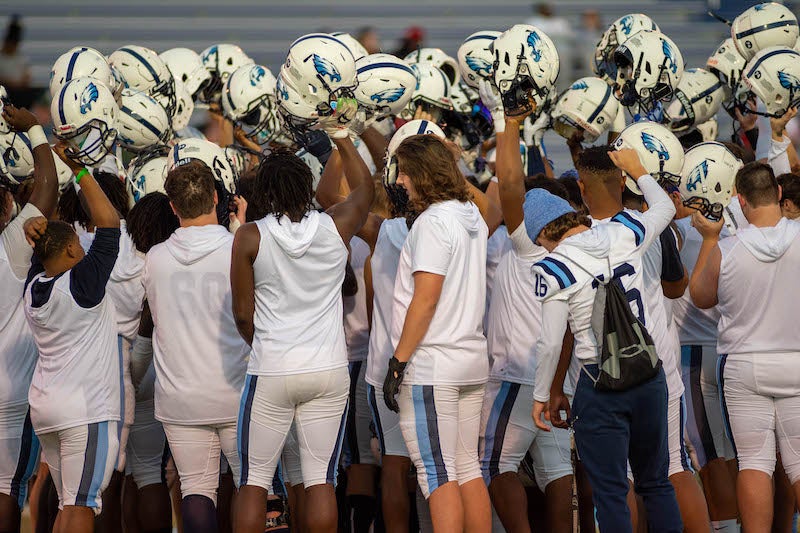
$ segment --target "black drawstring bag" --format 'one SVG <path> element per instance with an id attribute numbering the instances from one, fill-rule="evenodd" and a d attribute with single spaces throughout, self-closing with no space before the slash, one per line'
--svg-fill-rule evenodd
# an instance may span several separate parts
<path id="1" fill-rule="evenodd" d="M 611 277 L 609 281 L 599 279 L 574 260 L 569 260 L 596 280 L 597 285 L 592 317 L 592 325 L 596 338 L 601 344 L 598 378 L 594 379 L 590 374 L 597 390 L 622 392 L 635 387 L 655 377 L 663 364 L 658 356 L 652 339 L 646 328 L 633 313 L 618 278 Z M 568 259 L 561 254 L 555 253 L 561 257 Z"/>

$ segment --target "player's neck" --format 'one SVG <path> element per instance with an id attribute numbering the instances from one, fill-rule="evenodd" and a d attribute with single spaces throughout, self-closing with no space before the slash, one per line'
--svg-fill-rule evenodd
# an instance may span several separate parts
<path id="1" fill-rule="evenodd" d="M 180 218 L 180 227 L 188 227 L 214 225 L 218 224 L 218 220 L 215 212 L 213 211 L 210 213 L 208 213 L 195 218 Z"/>
<path id="2" fill-rule="evenodd" d="M 623 210 L 622 202 L 609 197 L 591 201 L 587 206 L 589 209 L 589 213 L 592 218 L 596 220 L 604 220 L 612 217 Z"/>
<path id="3" fill-rule="evenodd" d="M 748 221 L 752 225 L 760 228 L 776 226 L 782 217 L 782 213 L 778 204 L 769 205 L 756 207 L 750 207 L 745 214 Z"/>

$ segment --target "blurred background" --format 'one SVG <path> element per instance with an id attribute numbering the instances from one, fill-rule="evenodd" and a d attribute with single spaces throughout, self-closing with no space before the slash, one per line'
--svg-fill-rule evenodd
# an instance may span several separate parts
<path id="1" fill-rule="evenodd" d="M 624 14 L 640 12 L 652 17 L 664 32 L 678 44 L 687 68 L 705 66 L 706 59 L 729 33 L 729 27 L 707 14 L 710 9 L 729 20 L 757 1 L 729 0 L 561 0 L 557 2 L 532 2 L 528 0 L 405 0 L 395 3 L 385 0 L 229 0 L 140 0 L 130 3 L 102 0 L 2 0 L 6 21 L 0 53 L 0 84 L 5 85 L 13 102 L 34 108 L 46 122 L 49 106 L 47 87 L 51 65 L 59 55 L 75 45 L 88 45 L 108 54 L 124 44 L 140 44 L 160 52 L 180 45 L 199 52 L 215 42 L 238 43 L 256 62 L 277 71 L 291 42 L 301 35 L 315 31 L 345 31 L 360 39 L 370 53 L 381 51 L 402 55 L 421 46 L 439 47 L 453 57 L 464 38 L 479 29 L 503 31 L 514 24 L 523 22 L 536 25 L 551 37 L 558 47 L 561 63 L 558 88 L 563 89 L 578 77 L 590 75 L 594 47 L 606 26 Z M 552 130 L 544 137 L 549 156 L 559 167 L 570 162 L 564 142 Z M 729 135 L 730 124 L 720 122 L 720 137 Z"/>

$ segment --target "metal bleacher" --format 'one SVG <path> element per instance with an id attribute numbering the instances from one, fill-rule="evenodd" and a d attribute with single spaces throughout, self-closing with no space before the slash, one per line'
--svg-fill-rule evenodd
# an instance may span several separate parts
<path id="1" fill-rule="evenodd" d="M 57 56 L 75 45 L 88 45 L 107 53 L 124 44 L 141 44 L 159 51 L 178 46 L 185 46 L 199 51 L 216 42 L 235 42 L 257 61 L 275 70 L 281 65 L 289 43 L 302 34 L 314 31 L 354 31 L 366 25 L 377 28 L 385 51 L 392 51 L 406 26 L 416 25 L 426 29 L 426 45 L 440 47 L 453 56 L 465 36 L 479 29 L 504 29 L 516 23 L 524 22 L 533 15 L 531 0 L 407 0 L 392 3 L 385 0 L 225 0 L 142 0 L 124 3 L 117 0 L 6 0 L 2 3 L 4 14 L 22 14 L 25 31 L 21 52 L 32 62 L 34 83 L 43 87 L 47 83 L 50 66 Z M 682 51 L 687 67 L 704 65 L 709 54 L 728 32 L 727 27 L 708 19 L 705 0 L 561 0 L 553 3 L 557 15 L 570 21 L 576 29 L 576 38 L 581 40 L 580 15 L 586 9 L 598 9 L 605 24 L 629 12 L 642 12 L 652 17 L 666 34 L 672 37 Z M 552 137 L 550 155 L 561 169 L 570 166 L 562 142 Z"/>

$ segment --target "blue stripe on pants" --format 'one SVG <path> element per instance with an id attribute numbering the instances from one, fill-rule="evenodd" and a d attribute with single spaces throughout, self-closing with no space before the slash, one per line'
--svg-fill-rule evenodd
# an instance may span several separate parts
<path id="1" fill-rule="evenodd" d="M 326 483 L 336 486 L 336 483 L 338 475 L 338 465 L 341 455 L 344 438 L 346 427 L 347 418 L 349 410 L 349 400 L 348 400 L 341 418 L 337 439 L 333 452 L 328 464 L 326 479 Z"/>
<path id="2" fill-rule="evenodd" d="M 702 469 L 710 461 L 717 459 L 716 449 L 710 427 L 701 385 L 701 378 L 703 354 L 703 347 L 696 345 L 685 345 L 681 347 L 682 367 L 682 374 L 685 390 L 685 402 L 688 412 L 688 435 L 697 455 L 698 463 Z"/>
<path id="3" fill-rule="evenodd" d="M 378 410 L 374 386 L 367 384 L 367 398 L 370 409 L 378 438 L 381 454 L 385 455 L 386 449 L 383 429 L 382 426 Z"/>
<path id="4" fill-rule="evenodd" d="M 514 383 L 508 383 L 507 392 L 506 396 L 500 408 L 498 419 L 495 429 L 494 444 L 489 467 L 490 474 L 492 478 L 499 475 L 499 464 L 501 457 L 505 434 L 509 419 L 521 385 Z"/>
<path id="5" fill-rule="evenodd" d="M 88 507 L 94 507 L 102 489 L 102 485 L 109 454 L 109 447 L 108 422 L 101 422 L 97 424 L 97 452 L 95 455 L 95 460 L 94 469 L 87 502 Z"/>
<path id="6" fill-rule="evenodd" d="M 257 385 L 258 376 L 248 374 L 243 388 L 237 426 L 237 445 L 241 468 L 240 483 L 240 487 L 247 484 L 249 472 L 249 429 L 251 418 L 251 414 L 253 399 Z"/>
<path id="7" fill-rule="evenodd" d="M 94 474 L 93 470 L 97 452 L 98 429 L 97 424 L 89 424 L 87 432 L 86 450 L 84 454 L 84 459 L 83 470 L 76 499 L 76 506 L 86 506 Z"/>
<path id="8" fill-rule="evenodd" d="M 28 409 L 24 423 L 20 446 L 20 452 L 15 473 L 12 479 L 10 489 L 10 497 L 15 500 L 21 510 L 24 505 L 27 493 L 28 483 L 38 462 L 39 446 L 39 441 L 33 430 L 30 415 L 30 409 Z"/>
<path id="9" fill-rule="evenodd" d="M 449 481 L 442 455 L 439 441 L 438 418 L 435 405 L 433 385 L 412 385 L 412 392 L 417 440 L 425 469 L 425 473 L 428 486 L 428 494 L 432 493 L 435 489 Z"/>
<path id="10" fill-rule="evenodd" d="M 724 372 L 728 354 L 720 354 L 719 356 L 717 368 L 717 377 L 720 401 L 723 417 L 723 423 L 725 432 L 731 443 L 734 454 L 734 456 L 738 456 L 734 438 L 731 428 L 729 415 L 725 398 L 724 387 Z"/>

